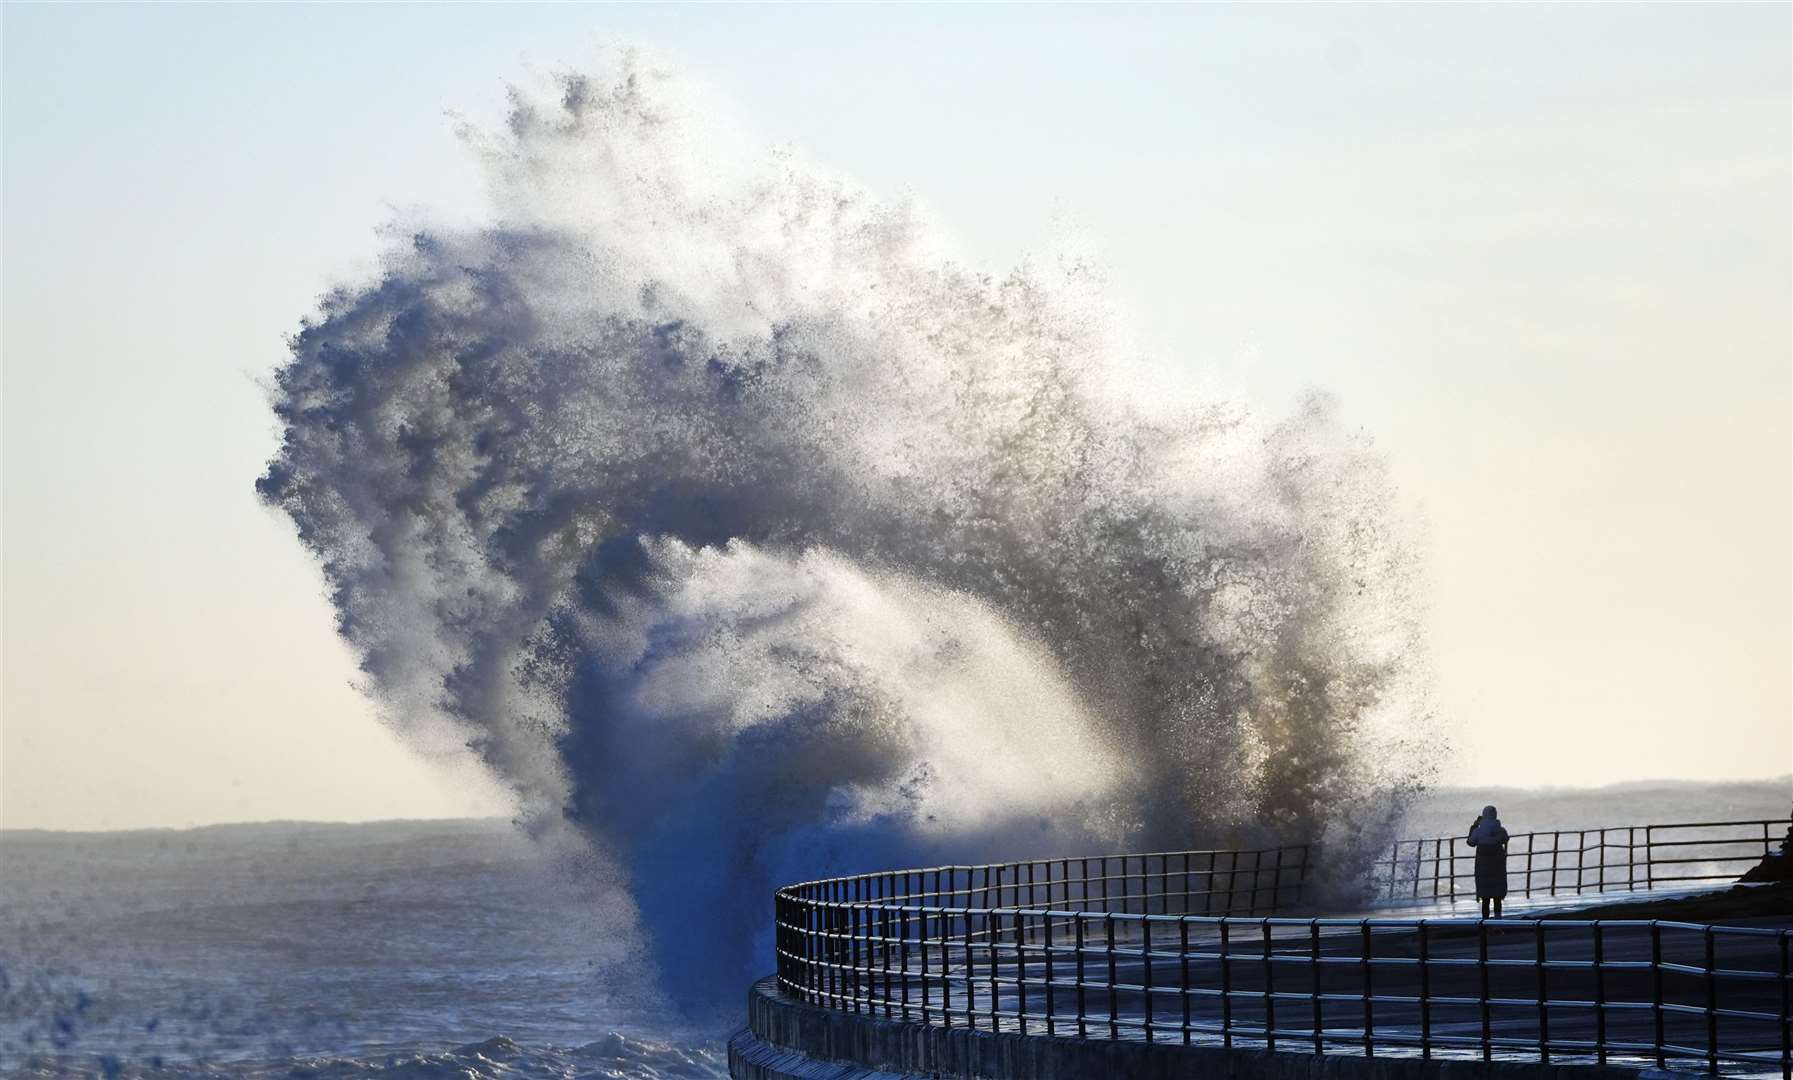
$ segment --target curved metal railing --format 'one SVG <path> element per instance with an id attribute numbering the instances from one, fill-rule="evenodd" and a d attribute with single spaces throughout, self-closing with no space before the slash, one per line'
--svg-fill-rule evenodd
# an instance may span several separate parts
<path id="1" fill-rule="evenodd" d="M 1733 880 L 1776 848 L 1793 822 L 1785 818 L 1619 826 L 1512 834 L 1508 843 L 1509 893 L 1529 899 L 1664 888 L 1688 888 Z M 1374 866 L 1374 895 L 1386 902 L 1450 902 L 1474 898 L 1474 854 L 1461 835 L 1397 841 Z"/>
<path id="2" fill-rule="evenodd" d="M 1044 860 L 873 873 L 789 885 L 775 894 L 777 981 L 783 993 L 823 1007 L 959 1028 L 1381 1056 L 1467 1057 L 1691 1067 L 1708 1072 L 1793 1076 L 1789 930 L 1647 920 L 1288 917 L 1308 882 L 1309 850 L 1298 846 L 1246 851 L 1201 851 Z"/>

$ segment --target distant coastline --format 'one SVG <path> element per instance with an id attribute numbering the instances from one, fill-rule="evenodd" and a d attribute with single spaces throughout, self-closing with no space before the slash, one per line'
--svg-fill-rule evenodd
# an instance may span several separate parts
<path id="1" fill-rule="evenodd" d="M 1487 803 L 1504 804 L 1503 812 L 1521 821 L 1529 810 L 1543 811 L 1548 819 L 1528 821 L 1528 828 L 1591 827 L 1643 820 L 1635 815 L 1642 799 L 1647 808 L 1649 795 L 1662 796 L 1663 814 L 1644 816 L 1670 820 L 1694 820 L 1708 805 L 1714 813 L 1725 807 L 1751 808 L 1753 813 L 1784 815 L 1793 799 L 1793 772 L 1764 778 L 1716 781 L 1677 779 L 1644 779 L 1593 786 L 1440 785 L 1421 794 L 1408 815 L 1406 836 L 1431 835 L 1428 824 L 1455 820 Z M 514 824 L 510 817 L 395 818 L 348 821 L 278 819 L 181 826 L 150 826 L 120 829 L 66 829 L 0 826 L 0 840 L 28 841 L 35 837 L 122 837 L 227 836 L 234 832 L 256 831 L 264 840 L 269 833 L 318 833 L 378 829 L 467 833 L 510 832 Z M 1609 820 L 1596 812 L 1607 800 L 1627 807 L 1625 814 L 1614 811 Z M 1575 815 L 1559 821 L 1562 812 Z"/>

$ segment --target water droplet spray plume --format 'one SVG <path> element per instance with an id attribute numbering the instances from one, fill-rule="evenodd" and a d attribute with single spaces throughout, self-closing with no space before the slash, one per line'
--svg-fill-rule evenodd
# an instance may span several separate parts
<path id="1" fill-rule="evenodd" d="M 733 1006 L 746 980 L 770 969 L 769 890 L 788 879 L 946 861 L 1320 838 L 1343 866 L 1379 840 L 1431 760 L 1410 569 L 1378 458 L 1319 398 L 1277 423 L 1227 403 L 1142 404 L 1116 387 L 1129 382 L 1096 278 L 1076 263 L 991 277 L 959 266 L 918 210 L 879 201 L 786 155 L 728 154 L 678 80 L 627 54 L 604 76 L 565 75 L 513 93 L 506 128 L 466 135 L 490 174 L 492 218 L 479 226 L 417 228 L 386 252 L 378 280 L 337 289 L 295 335 L 272 394 L 285 439 L 258 486 L 318 560 L 369 692 L 401 731 L 465 741 L 516 796 L 528 825 L 574 832 L 626 879 L 668 988 L 686 1004 Z"/>

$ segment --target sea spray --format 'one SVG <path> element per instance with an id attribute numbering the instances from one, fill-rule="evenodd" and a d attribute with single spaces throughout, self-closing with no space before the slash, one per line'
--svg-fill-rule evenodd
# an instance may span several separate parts
<path id="1" fill-rule="evenodd" d="M 369 690 L 401 729 L 464 738 L 539 824 L 564 823 L 626 874 L 668 988 L 688 1004 L 732 1002 L 745 980 L 770 968 L 768 892 L 778 883 L 846 871 L 955 860 L 1315 838 L 1347 869 L 1389 824 L 1429 761 L 1409 569 L 1378 458 L 1321 397 L 1276 424 L 1227 403 L 1143 404 L 1116 390 L 1128 370 L 1090 268 L 1074 262 L 991 277 L 962 267 L 914 207 L 883 203 L 786 155 L 730 157 L 675 80 L 627 54 L 604 76 L 563 75 L 541 89 L 515 89 L 505 130 L 467 133 L 491 174 L 492 219 L 479 227 L 418 227 L 386 253 L 379 280 L 335 290 L 295 336 L 273 393 L 284 442 L 259 485 L 318 558 Z"/>

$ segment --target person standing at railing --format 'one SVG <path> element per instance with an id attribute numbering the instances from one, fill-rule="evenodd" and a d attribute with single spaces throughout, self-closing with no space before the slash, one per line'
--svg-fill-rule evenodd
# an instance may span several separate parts
<path id="1" fill-rule="evenodd" d="M 1481 918 L 1488 918 L 1492 901 L 1493 917 L 1501 918 L 1501 904 L 1507 892 L 1506 858 L 1509 834 L 1498 819 L 1496 807 L 1489 805 L 1483 808 L 1481 815 L 1473 824 L 1465 841 L 1475 849 L 1475 879 L 1476 895 L 1481 902 Z"/>

